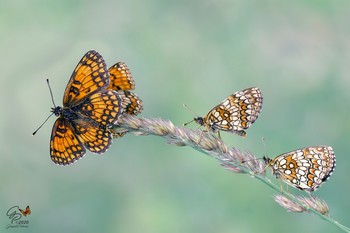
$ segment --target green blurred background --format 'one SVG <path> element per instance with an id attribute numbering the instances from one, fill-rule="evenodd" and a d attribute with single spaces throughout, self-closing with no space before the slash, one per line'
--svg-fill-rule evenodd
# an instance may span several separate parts
<path id="1" fill-rule="evenodd" d="M 189 148 L 169 146 L 159 137 L 127 135 L 114 141 L 112 147 L 102 156 L 89 153 L 73 165 L 64 167 L 52 163 L 49 154 L 49 140 L 54 117 L 32 138 L 32 133 L 48 115 L 52 105 L 45 79 L 49 77 L 56 103 L 61 105 L 64 89 L 73 70 L 82 56 L 90 49 L 99 50 L 109 67 L 119 60 L 127 63 L 136 81 L 136 92 L 144 101 L 143 117 L 157 117 L 166 118 L 179 125 L 192 119 L 193 114 L 181 106 L 185 103 L 202 116 L 230 94 L 248 87 L 259 86 L 264 94 L 263 110 L 257 122 L 248 130 L 246 139 L 226 133 L 221 133 L 226 144 L 249 150 L 259 157 L 267 154 L 271 157 L 302 147 L 321 144 L 332 145 L 337 157 L 337 167 L 330 180 L 315 193 L 329 204 L 331 215 L 342 223 L 350 225 L 349 175 L 350 85 L 350 1 L 230 1 L 226 0 L 168 1 L 157 0 L 141 1 L 132 0 L 118 1 L 45 1 L 41 0 L 19 1 L 1 1 L 0 14 L 1 87 L 0 144 L 1 148 L 0 177 L 0 232 L 16 231 L 4 227 L 10 222 L 5 212 L 13 205 L 30 206 L 32 214 L 26 218 L 31 224 L 21 232 L 271 232 L 338 232 L 337 228 L 311 214 L 289 213 L 272 200 L 272 195 L 277 194 L 265 185 L 244 175 L 236 175 L 221 168 L 215 160 Z M 294 194 L 306 194 L 293 189 Z"/>

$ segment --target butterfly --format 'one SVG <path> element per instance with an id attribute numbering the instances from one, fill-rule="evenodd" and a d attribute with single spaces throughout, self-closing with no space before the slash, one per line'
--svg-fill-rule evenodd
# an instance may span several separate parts
<path id="1" fill-rule="evenodd" d="M 133 78 L 127 65 L 123 62 L 119 62 L 109 68 L 110 78 L 110 84 L 108 89 L 112 90 L 116 90 L 122 99 L 122 106 L 124 110 L 123 112 L 132 115 L 137 115 L 142 112 L 143 108 L 143 103 L 141 99 L 134 93 L 129 91 L 135 89 L 135 83 Z"/>
<path id="2" fill-rule="evenodd" d="M 86 149 L 94 153 L 100 154 L 105 152 L 110 146 L 112 142 L 112 134 L 110 129 L 116 122 L 122 113 L 122 99 L 116 91 L 107 89 L 110 85 L 110 76 L 104 60 L 98 52 L 91 50 L 86 53 L 75 68 L 72 74 L 64 93 L 63 102 L 63 107 L 56 106 L 50 111 L 59 118 L 55 122 L 52 130 L 50 142 L 50 154 L 53 162 L 60 165 L 68 165 L 84 156 Z"/>
<path id="3" fill-rule="evenodd" d="M 198 117 L 194 118 L 194 121 L 201 126 L 205 126 L 208 132 L 218 133 L 220 139 L 220 130 L 230 132 L 241 136 L 245 136 L 246 134 L 245 130 L 247 129 L 255 122 L 259 115 L 262 107 L 263 99 L 260 89 L 256 87 L 251 87 L 235 93 L 229 96 L 225 99 L 218 105 L 211 110 L 210 110 L 208 114 L 203 117 Z"/>
<path id="4" fill-rule="evenodd" d="M 312 146 L 296 150 L 282 154 L 273 159 L 265 157 L 263 158 L 266 165 L 271 168 L 272 172 L 278 179 L 282 179 L 286 183 L 292 187 L 310 192 L 314 191 L 330 177 L 336 166 L 336 159 L 333 150 L 330 146 L 325 146 L 322 145 L 318 146 Z"/>
<path id="5" fill-rule="evenodd" d="M 117 91 L 122 100 L 123 114 L 136 115 L 142 112 L 143 108 L 143 103 L 141 99 L 134 93 L 129 90 L 135 90 L 135 83 L 130 71 L 126 64 L 123 62 L 119 62 L 109 68 L 110 78 L 110 84 L 108 89 Z M 115 132 L 113 137 L 120 137 L 124 136 L 126 132 Z"/>
<path id="6" fill-rule="evenodd" d="M 25 210 L 23 210 L 19 208 L 20 211 L 23 215 L 24 216 L 30 215 L 31 213 L 31 211 L 28 205 Z"/>

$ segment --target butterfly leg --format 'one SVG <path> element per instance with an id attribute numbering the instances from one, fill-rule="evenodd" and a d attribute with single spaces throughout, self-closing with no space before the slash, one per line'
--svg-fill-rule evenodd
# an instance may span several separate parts
<path id="1" fill-rule="evenodd" d="M 280 187 L 282 194 L 284 192 L 282 183 L 281 179 L 277 179 L 279 180 Z M 288 188 L 288 187 L 287 186 L 287 188 Z"/>
<path id="2" fill-rule="evenodd" d="M 221 140 L 220 130 L 219 132 L 218 130 L 218 138 Z"/>
<path id="3" fill-rule="evenodd" d="M 201 131 L 198 142 L 197 143 L 198 146 L 199 144 L 200 143 L 203 136 L 203 133 L 207 131 L 204 130 L 202 131 Z"/>
<path id="4" fill-rule="evenodd" d="M 197 143 L 198 146 L 201 141 L 203 137 L 204 132 L 205 133 L 208 133 L 209 131 L 205 129 L 206 130 L 202 130 L 200 134 L 199 139 Z"/>

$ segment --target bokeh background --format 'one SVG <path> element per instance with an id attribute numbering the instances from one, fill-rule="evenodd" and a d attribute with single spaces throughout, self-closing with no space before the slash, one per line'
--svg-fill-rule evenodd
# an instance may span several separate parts
<path id="1" fill-rule="evenodd" d="M 343 224 L 350 225 L 349 174 L 350 88 L 350 3 L 346 1 L 242 1 L 217 0 L 173 1 L 154 0 L 142 1 L 131 0 L 123 1 L 45 1 L 41 0 L 5 1 L 0 6 L 1 95 L 0 134 L 0 232 L 15 231 L 4 229 L 9 222 L 6 212 L 11 206 L 30 207 L 33 213 L 26 218 L 31 224 L 21 232 L 241 232 L 339 232 L 337 228 L 311 214 L 289 213 L 272 200 L 272 196 L 276 193 L 265 185 L 247 176 L 230 173 L 219 166 L 215 160 L 189 148 L 168 145 L 160 137 L 127 135 L 115 141 L 112 146 L 103 156 L 88 154 L 73 165 L 64 167 L 52 163 L 49 154 L 49 140 L 54 117 L 32 138 L 32 133 L 48 115 L 52 104 L 45 79 L 50 79 L 56 103 L 61 105 L 64 89 L 73 70 L 80 59 L 88 50 L 94 49 L 102 53 L 109 67 L 120 60 L 127 63 L 136 81 L 136 93 L 144 100 L 144 111 L 141 116 L 167 118 L 179 126 L 192 119 L 193 113 L 182 107 L 185 102 L 199 115 L 203 115 L 230 94 L 248 87 L 259 86 L 265 95 L 263 109 L 258 121 L 248 130 L 246 139 L 222 132 L 223 140 L 229 145 L 249 150 L 259 157 L 266 155 L 273 157 L 285 152 L 307 146 L 325 144 L 333 146 L 337 159 L 337 167 L 331 179 L 314 194 L 327 201 L 332 216 Z M 290 190 L 297 194 L 305 194 L 296 190 Z"/>

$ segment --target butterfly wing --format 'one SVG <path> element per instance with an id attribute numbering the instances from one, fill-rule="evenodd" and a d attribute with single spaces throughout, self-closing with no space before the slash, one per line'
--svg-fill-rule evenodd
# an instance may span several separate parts
<path id="1" fill-rule="evenodd" d="M 109 86 L 110 80 L 108 71 L 105 63 L 102 57 L 97 51 L 91 50 L 86 53 L 80 61 L 75 69 L 72 74 L 67 86 L 64 94 L 63 103 L 64 107 L 70 107 L 75 105 L 87 96 L 97 91 L 105 89 Z"/>
<path id="2" fill-rule="evenodd" d="M 141 113 L 143 109 L 143 101 L 134 93 L 127 91 L 118 91 L 118 93 L 122 100 L 121 102 L 122 102 L 123 113 L 125 113 L 131 115 L 137 115 Z"/>
<path id="3" fill-rule="evenodd" d="M 31 210 L 30 210 L 29 206 L 27 206 L 25 211 L 25 215 L 24 216 L 30 215 L 31 214 Z"/>
<path id="4" fill-rule="evenodd" d="M 122 100 L 122 105 L 123 113 L 131 115 L 137 115 L 142 112 L 143 108 L 143 103 L 141 99 L 135 94 L 131 92 L 127 91 L 118 91 L 118 93 Z M 127 132 L 127 130 L 123 132 L 113 132 L 113 137 L 118 138 L 123 137 Z"/>
<path id="5" fill-rule="evenodd" d="M 330 146 L 315 146 L 296 150 L 277 156 L 273 161 L 271 166 L 276 176 L 282 178 L 283 181 L 292 186 L 301 190 L 312 191 L 316 190 L 319 186 L 329 178 L 333 171 L 335 167 L 336 163 L 334 152 Z"/>
<path id="6" fill-rule="evenodd" d="M 125 63 L 123 62 L 119 62 L 109 68 L 110 79 L 110 83 L 108 89 L 119 91 L 117 90 L 132 90 L 135 88 L 135 84 L 132 76 L 129 69 Z"/>
<path id="7" fill-rule="evenodd" d="M 122 101 L 118 93 L 112 90 L 106 90 L 97 92 L 89 96 L 83 100 L 83 102 L 71 108 L 73 111 L 83 115 L 82 119 L 86 117 L 94 121 L 84 120 L 92 125 L 97 123 L 98 127 L 103 126 L 109 127 L 113 125 L 117 121 L 119 117 L 122 113 Z"/>
<path id="8" fill-rule="evenodd" d="M 74 126 L 77 136 L 81 142 L 82 142 L 86 149 L 87 149 L 94 153 L 100 154 L 106 152 L 112 143 L 112 134 L 107 128 L 103 127 L 93 126 L 90 124 L 82 124 L 80 121 L 79 124 L 75 124 Z"/>
<path id="9" fill-rule="evenodd" d="M 297 155 L 298 157 L 299 152 L 297 149 L 296 151 L 292 151 L 287 153 L 282 154 L 271 160 L 270 161 L 268 165 L 270 166 L 272 170 L 274 175 L 279 179 L 281 179 L 286 183 L 292 187 L 301 189 L 300 186 L 300 180 L 298 180 L 296 169 L 297 163 L 295 159 L 294 159 Z"/>
<path id="10" fill-rule="evenodd" d="M 110 78 L 111 81 L 108 89 L 117 91 L 122 100 L 122 105 L 123 113 L 133 115 L 137 115 L 142 112 L 143 108 L 143 103 L 141 99 L 135 94 L 128 90 L 134 90 L 135 86 L 135 83 L 130 71 L 126 64 L 123 62 L 119 62 L 109 68 Z M 125 132 L 118 133 L 114 132 L 113 135 L 115 137 L 122 137 L 127 133 Z"/>
<path id="11" fill-rule="evenodd" d="M 236 134 L 243 136 L 245 135 L 244 129 L 248 129 L 251 124 L 248 118 L 253 107 L 251 103 L 249 98 L 244 95 L 244 92 L 240 91 L 241 92 L 237 92 L 223 100 L 222 103 L 213 108 L 206 116 L 204 120 L 210 127 L 214 132 L 218 130 L 229 131 Z"/>
<path id="12" fill-rule="evenodd" d="M 229 131 L 232 127 L 230 120 L 230 114 L 231 114 L 228 110 L 226 104 L 222 103 L 213 108 L 203 119 L 203 123 L 209 131 L 216 132 L 219 130 Z"/>
<path id="13" fill-rule="evenodd" d="M 22 215 L 26 217 L 27 215 L 31 214 L 31 211 L 28 205 L 25 210 L 23 210 L 19 208 L 19 210 L 22 214 Z"/>
<path id="14" fill-rule="evenodd" d="M 263 99 L 262 93 L 260 89 L 256 87 L 251 87 L 253 88 L 248 88 L 242 91 L 243 92 L 245 97 L 249 99 L 252 106 L 252 110 L 248 117 L 247 118 L 250 122 L 252 124 L 255 122 L 259 115 L 262 107 Z"/>
<path id="15" fill-rule="evenodd" d="M 307 190 L 313 191 L 317 189 L 320 185 L 328 179 L 334 170 L 336 165 L 336 161 L 335 156 L 333 150 L 330 146 L 317 146 L 313 147 L 308 147 L 301 150 L 304 156 L 299 158 L 308 160 L 308 162 L 302 160 L 298 160 L 296 172 L 297 172 L 298 180 L 300 180 L 300 185 L 299 183 L 300 188 Z"/>
<path id="16" fill-rule="evenodd" d="M 141 99 L 137 95 L 127 90 L 132 90 L 136 87 L 130 71 L 127 66 L 124 62 L 119 62 L 109 68 L 110 78 L 110 84 L 108 89 L 112 90 L 116 90 L 122 99 L 122 106 L 125 113 L 133 115 L 137 115 L 142 112 L 143 108 L 143 103 Z"/>
<path id="17" fill-rule="evenodd" d="M 72 125 L 75 130 L 76 134 L 79 139 L 87 149 L 94 153 L 104 153 L 110 146 L 112 142 L 112 134 L 109 129 L 118 119 L 122 112 L 122 101 L 118 93 L 112 90 L 106 90 L 92 94 L 88 97 L 80 104 L 72 108 L 72 110 L 79 113 L 80 117 L 72 120 Z"/>
<path id="18" fill-rule="evenodd" d="M 238 135 L 243 136 L 246 134 L 244 130 L 249 128 L 255 121 L 259 116 L 262 105 L 263 98 L 260 89 L 254 87 L 252 88 L 248 88 L 242 91 L 237 92 L 229 96 L 225 99 L 218 105 L 211 110 L 204 118 L 204 123 L 209 130 L 213 132 L 217 132 L 218 130 L 229 131 Z"/>
<path id="19" fill-rule="evenodd" d="M 311 161 L 314 166 L 312 167 L 316 170 L 314 171 L 318 170 L 322 173 L 318 174 L 314 174 L 322 181 L 324 181 L 328 179 L 334 170 L 336 165 L 336 160 L 333 149 L 329 146 L 319 146 L 315 147 L 311 147 L 307 148 L 304 149 L 308 149 L 309 152 L 308 152 L 306 157 L 311 160 Z"/>
<path id="20" fill-rule="evenodd" d="M 62 165 L 68 165 L 72 163 L 82 157 L 83 157 L 86 151 L 83 145 L 77 137 L 70 123 L 66 119 L 59 117 L 55 122 L 52 130 L 50 144 L 50 153 L 52 161 L 57 164 Z"/>

